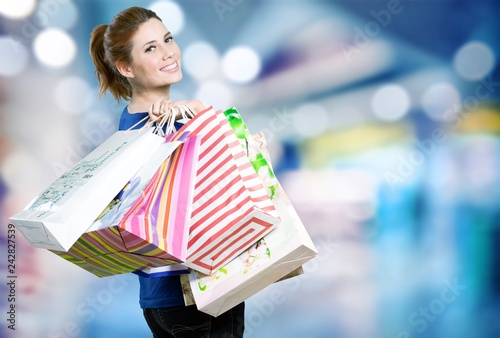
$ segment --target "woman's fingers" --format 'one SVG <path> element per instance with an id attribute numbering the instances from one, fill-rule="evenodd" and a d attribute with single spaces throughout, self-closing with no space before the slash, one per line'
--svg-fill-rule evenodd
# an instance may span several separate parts
<path id="1" fill-rule="evenodd" d="M 180 118 L 181 118 L 182 114 L 181 115 L 181 110 L 178 106 L 179 103 L 177 102 L 171 106 L 173 107 L 172 112 L 174 115 L 176 120 Z"/>
<path id="2" fill-rule="evenodd" d="M 176 115 L 176 119 L 179 119 L 183 117 L 182 114 L 181 109 L 176 106 L 181 105 L 183 105 L 189 108 L 189 109 L 191 113 L 187 112 L 188 116 L 193 116 L 197 114 L 199 112 L 205 109 L 204 105 L 199 101 L 197 100 L 185 101 L 187 100 L 181 100 L 174 102 L 173 105 L 178 108 L 175 111 Z"/>
<path id="3" fill-rule="evenodd" d="M 152 121 L 157 122 L 163 118 L 167 118 L 172 115 L 174 115 L 176 120 L 184 117 L 183 116 L 182 111 L 179 105 L 187 106 L 192 113 L 191 115 L 195 114 L 205 109 L 204 105 L 200 101 L 196 100 L 187 101 L 185 100 L 181 100 L 173 102 L 169 99 L 160 98 L 150 105 L 148 112 L 149 116 Z"/>
<path id="4" fill-rule="evenodd" d="M 171 100 L 169 99 L 159 98 L 152 104 L 150 106 L 148 113 L 149 116 L 152 121 L 156 121 L 163 117 L 165 114 L 170 115 L 170 110 Z"/>
<path id="5" fill-rule="evenodd" d="M 157 100 L 152 104 L 151 105 L 149 110 L 148 113 L 151 120 L 156 121 L 160 116 L 160 105 L 161 107 L 162 98 L 160 98 Z"/>
<path id="6" fill-rule="evenodd" d="M 151 121 L 155 121 L 159 118 L 158 117 L 154 112 L 154 103 L 151 103 L 149 106 L 148 112 L 149 118 Z"/>

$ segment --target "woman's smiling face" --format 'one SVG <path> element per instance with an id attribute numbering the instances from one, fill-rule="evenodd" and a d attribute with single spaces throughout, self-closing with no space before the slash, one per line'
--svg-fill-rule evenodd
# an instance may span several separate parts
<path id="1" fill-rule="evenodd" d="M 132 60 L 131 64 L 127 67 L 130 71 L 129 76 L 133 84 L 138 86 L 144 90 L 168 86 L 181 80 L 182 79 L 181 64 L 180 58 L 181 54 L 180 49 L 174 40 L 172 35 L 161 21 L 154 19 L 153 18 L 141 25 L 137 32 L 132 40 L 132 48 L 131 52 Z"/>

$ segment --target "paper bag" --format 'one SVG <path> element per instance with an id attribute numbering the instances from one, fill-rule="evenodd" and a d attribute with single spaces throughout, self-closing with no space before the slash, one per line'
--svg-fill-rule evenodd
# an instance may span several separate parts
<path id="1" fill-rule="evenodd" d="M 154 157 L 144 165 L 124 189 L 112 207 L 104 213 L 103 217 L 97 220 L 89 230 L 78 239 L 68 252 L 53 252 L 100 277 L 130 272 L 150 267 L 155 267 L 182 262 L 186 256 L 190 210 L 198 155 L 199 137 L 191 137 L 181 144 L 174 142 L 164 143 Z"/>
<path id="2" fill-rule="evenodd" d="M 196 177 L 187 256 L 184 265 L 205 274 L 209 274 L 233 259 L 257 240 L 272 230 L 280 221 L 279 216 L 265 189 L 231 128 L 221 111 L 217 112 L 211 107 L 199 113 L 175 133 L 167 136 L 167 140 L 179 140 L 198 135 L 202 137 L 200 147 L 198 171 Z"/>
<path id="3" fill-rule="evenodd" d="M 22 210 L 14 215 L 9 219 L 33 246 L 52 250 L 67 251 L 76 241 L 92 224 L 96 218 L 154 152 L 164 142 L 163 138 L 152 133 L 152 128 L 142 130 L 120 131 L 115 133 L 85 157 L 73 168 L 54 181 L 51 185 Z"/>
<path id="4" fill-rule="evenodd" d="M 266 187 L 281 218 L 282 222 L 272 231 L 232 261 L 209 276 L 204 275 L 192 270 L 189 275 L 181 275 L 181 280 L 185 285 L 188 278 L 192 296 L 199 310 L 213 316 L 217 316 L 225 312 L 266 287 L 299 269 L 302 265 L 316 256 L 317 251 L 310 237 L 282 187 L 272 172 L 270 165 L 265 165 L 266 161 L 262 154 L 259 150 L 259 145 L 249 133 L 245 133 L 247 147 L 256 153 L 248 155 L 255 161 L 254 165 L 262 180 L 267 183 Z M 260 146 L 266 145 L 262 141 Z M 187 295 L 184 299 L 191 299 Z"/>

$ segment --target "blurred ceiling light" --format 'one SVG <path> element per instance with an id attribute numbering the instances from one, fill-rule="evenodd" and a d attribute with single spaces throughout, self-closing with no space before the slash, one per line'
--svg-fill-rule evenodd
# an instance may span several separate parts
<path id="1" fill-rule="evenodd" d="M 194 78 L 200 80 L 204 79 L 212 75 L 219 65 L 220 59 L 219 55 L 216 49 L 209 43 L 200 41 L 190 44 L 185 50 L 183 54 L 183 65 L 187 72 Z"/>
<path id="2" fill-rule="evenodd" d="M 321 134 L 327 130 L 330 124 L 329 114 L 324 107 L 318 104 L 311 103 L 307 103 L 298 107 L 293 115 L 292 122 L 295 128 L 295 136 L 299 135 L 303 136 L 307 138 L 316 136 Z"/>
<path id="3" fill-rule="evenodd" d="M 358 52 L 354 61 L 349 62 L 341 52 L 331 50 L 325 54 L 320 54 L 316 57 L 299 64 L 294 67 L 266 77 L 239 90 L 235 99 L 241 106 L 250 105 L 257 100 L 260 105 L 273 104 L 280 101 L 299 100 L 312 94 L 345 86 L 371 77 L 381 73 L 390 68 L 394 61 L 394 51 L 392 46 L 388 43 L 378 40 L 371 42 L 370 46 Z"/>
<path id="4" fill-rule="evenodd" d="M 223 58 L 222 63 L 223 72 L 228 79 L 236 83 L 243 84 L 251 82 L 259 75 L 261 68 L 261 60 L 258 54 L 251 48 L 244 46 L 236 46 L 227 51 Z"/>
<path id="5" fill-rule="evenodd" d="M 82 78 L 75 76 L 71 76 L 61 80 L 57 85 L 54 92 L 55 100 L 59 107 L 66 112 L 73 114 L 79 114 L 89 109 L 93 102 L 94 96 L 94 92 L 89 84 Z"/>
<path id="6" fill-rule="evenodd" d="M 453 65 L 456 72 L 465 79 L 473 81 L 479 80 L 491 72 L 495 64 L 495 57 L 494 53 L 490 47 L 484 43 L 475 41 L 466 44 L 459 49 L 456 53 L 453 60 Z"/>
<path id="7" fill-rule="evenodd" d="M 215 81 L 211 81 L 202 84 L 199 88 L 196 94 L 196 99 L 200 100 L 207 106 L 212 106 L 216 109 L 220 109 L 224 110 L 230 107 L 232 100 L 232 94 L 230 88 L 222 82 Z"/>
<path id="8" fill-rule="evenodd" d="M 0 36 L 0 50 L 2 51 L 0 54 L 0 76 L 14 76 L 20 73 L 26 66 L 28 62 L 28 53 L 26 47 L 11 37 L 7 36 Z"/>
<path id="9" fill-rule="evenodd" d="M 75 58 L 76 52 L 76 45 L 72 37 L 68 35 L 65 31 L 55 28 L 49 28 L 44 30 L 35 38 L 34 45 L 34 52 L 39 61 L 44 65 L 55 68 L 60 68 L 66 66 Z"/>
<path id="10" fill-rule="evenodd" d="M 429 87 L 423 94 L 421 104 L 424 111 L 430 118 L 440 121 L 447 120 L 450 116 L 454 115 L 455 111 L 460 105 L 460 94 L 454 86 L 447 82 L 440 82 L 442 83 L 437 83 Z"/>
<path id="11" fill-rule="evenodd" d="M 78 20 L 79 13 L 77 8 L 72 1 L 67 1 L 41 0 L 34 15 L 34 19 L 42 27 L 52 27 L 64 30 L 68 30 L 74 27 L 74 26 Z"/>
<path id="12" fill-rule="evenodd" d="M 397 121 L 407 114 L 410 107 L 410 100 L 407 91 L 402 86 L 395 84 L 389 84 L 383 86 L 376 91 L 372 98 L 371 102 L 372 108 L 376 116 L 382 120 L 389 121 Z"/>
<path id="13" fill-rule="evenodd" d="M 174 36 L 182 31 L 184 24 L 184 12 L 180 6 L 176 3 L 169 1 L 157 1 L 148 6 L 148 8 L 156 13 L 160 17 L 167 28 Z"/>
<path id="14" fill-rule="evenodd" d="M 282 1 L 260 1 L 258 6 L 253 6 L 251 15 L 246 15 L 244 24 L 240 25 L 231 38 L 233 45 L 246 45 L 253 48 L 260 56 L 262 60 L 267 60 L 284 47 L 287 51 L 293 44 L 303 51 L 311 46 L 311 39 L 315 44 L 317 39 L 321 39 L 327 37 L 321 49 L 316 50 L 319 54 L 325 48 L 335 44 L 335 40 L 341 38 L 343 33 L 352 27 L 351 21 L 352 15 L 338 7 L 334 8 L 325 2 L 319 1 L 294 1 L 284 7 Z M 239 3 L 242 1 L 229 0 L 220 2 Z M 316 27 L 310 32 L 312 26 Z M 339 27 L 344 26 L 344 31 Z M 264 25 L 267 21 L 270 25 Z M 307 38 L 306 46 L 304 39 Z M 284 39 L 283 37 L 294 37 Z M 265 36 L 265 38 L 257 38 Z"/>
<path id="15" fill-rule="evenodd" d="M 36 0 L 17 0 L 13 1 L 4 1 L 0 2 L 0 14 L 10 19 L 23 19 L 29 16 L 34 10 L 36 6 Z"/>

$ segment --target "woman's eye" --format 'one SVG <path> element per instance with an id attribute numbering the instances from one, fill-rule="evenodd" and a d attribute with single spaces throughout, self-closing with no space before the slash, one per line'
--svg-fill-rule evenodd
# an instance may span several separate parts
<path id="1" fill-rule="evenodd" d="M 149 46 L 145 51 L 145 52 L 149 52 L 153 51 L 156 47 L 154 46 Z"/>
<path id="2" fill-rule="evenodd" d="M 165 40 L 166 43 L 168 43 L 172 41 L 173 41 L 173 37 L 167 37 Z"/>

